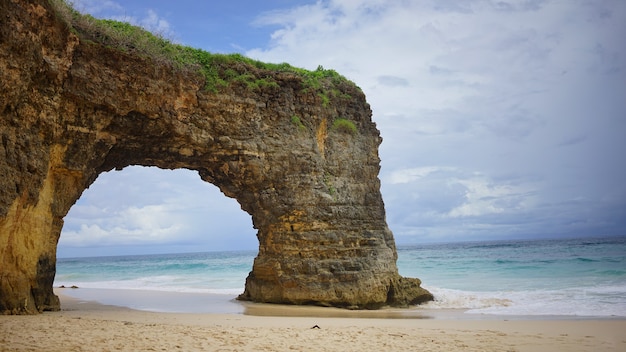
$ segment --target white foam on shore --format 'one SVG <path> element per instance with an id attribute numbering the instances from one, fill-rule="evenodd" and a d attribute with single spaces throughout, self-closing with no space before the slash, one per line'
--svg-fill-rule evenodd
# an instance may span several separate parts
<path id="1" fill-rule="evenodd" d="M 615 317 L 626 317 L 626 303 L 624 299 L 625 286 L 605 286 L 603 287 L 584 287 L 556 290 L 510 291 L 486 292 L 472 292 L 431 287 L 427 288 L 435 295 L 435 301 L 427 303 L 421 306 L 425 309 L 466 309 L 468 314 L 520 315 L 578 316 Z"/>

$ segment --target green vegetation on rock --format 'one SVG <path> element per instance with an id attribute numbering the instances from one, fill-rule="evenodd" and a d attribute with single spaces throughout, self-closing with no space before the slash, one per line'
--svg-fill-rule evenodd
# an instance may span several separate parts
<path id="1" fill-rule="evenodd" d="M 296 115 L 293 115 L 291 118 L 291 122 L 297 127 L 299 131 L 304 131 L 306 130 L 306 126 L 302 123 L 301 119 Z"/>
<path id="2" fill-rule="evenodd" d="M 217 54 L 173 43 L 159 35 L 154 34 L 140 27 L 123 22 L 105 19 L 97 19 L 90 15 L 82 14 L 74 9 L 67 0 L 49 0 L 58 15 L 81 40 L 94 42 L 111 48 L 141 56 L 149 57 L 156 62 L 166 65 L 171 65 L 181 70 L 201 72 L 205 79 L 205 89 L 216 92 L 234 83 L 244 84 L 248 88 L 254 90 L 279 87 L 274 74 L 281 72 L 292 73 L 302 77 L 302 88 L 316 92 L 321 99 L 324 106 L 329 105 L 330 97 L 351 98 L 346 94 L 342 94 L 337 87 L 347 83 L 354 86 L 354 84 L 333 70 L 324 69 L 321 65 L 314 71 L 294 67 L 286 63 L 274 64 L 251 59 L 240 54 Z"/>
<path id="3" fill-rule="evenodd" d="M 354 122 L 344 118 L 338 118 L 336 119 L 335 119 L 332 125 L 332 129 L 338 131 L 351 134 L 353 135 L 357 133 L 357 127 Z"/>
<path id="4" fill-rule="evenodd" d="M 328 189 L 329 194 L 334 197 L 336 197 L 337 190 L 335 186 L 333 184 L 331 180 L 332 175 L 330 173 L 326 172 L 324 175 L 323 179 L 324 183 Z"/>

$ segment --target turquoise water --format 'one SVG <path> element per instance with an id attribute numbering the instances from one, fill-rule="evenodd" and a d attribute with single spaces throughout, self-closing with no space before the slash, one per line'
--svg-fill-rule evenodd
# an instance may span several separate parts
<path id="1" fill-rule="evenodd" d="M 436 296 L 436 301 L 425 305 L 423 309 L 437 309 L 452 308 L 467 309 L 470 314 L 604 316 L 626 316 L 626 237 L 560 240 L 507 241 L 428 244 L 398 247 L 398 267 L 401 275 L 421 278 L 424 286 Z M 82 258 L 58 258 L 55 286 L 77 286 L 87 288 L 143 290 L 221 294 L 234 296 L 243 292 L 243 286 L 257 252 L 251 251 Z"/>
<path id="2" fill-rule="evenodd" d="M 597 239 L 585 239 L 481 242 L 434 244 L 398 248 L 398 265 L 401 275 L 419 277 L 423 283 L 436 297 L 436 301 L 427 305 L 431 308 L 458 308 L 469 309 L 468 313 L 528 315 L 615 316 L 626 316 L 626 237 Z"/>
<path id="3" fill-rule="evenodd" d="M 57 263 L 57 272 L 54 286 L 75 286 L 88 288 L 152 290 L 159 291 L 206 293 L 238 295 L 243 292 L 246 277 L 251 270 L 256 251 L 229 251 L 222 252 L 118 256 L 75 258 L 58 258 Z"/>

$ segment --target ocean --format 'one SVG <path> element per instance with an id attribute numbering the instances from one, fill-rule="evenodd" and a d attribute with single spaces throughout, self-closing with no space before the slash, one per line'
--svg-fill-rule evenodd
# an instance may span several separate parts
<path id="1" fill-rule="evenodd" d="M 423 310 L 462 309 L 467 314 L 535 316 L 606 317 L 626 317 L 626 237 L 582 238 L 575 239 L 500 241 L 426 244 L 398 246 L 398 267 L 401 275 L 421 278 L 423 287 L 434 293 L 435 301 L 418 307 Z M 257 251 L 230 251 L 223 252 L 71 258 L 58 258 L 55 286 L 74 286 L 91 289 L 160 291 L 186 293 L 205 293 L 211 296 L 222 295 L 227 302 L 242 292 Z M 177 308 L 151 306 L 148 310 L 172 311 Z M 103 303 L 124 305 L 123 296 L 121 301 Z M 143 308 L 129 303 L 132 308 Z"/>

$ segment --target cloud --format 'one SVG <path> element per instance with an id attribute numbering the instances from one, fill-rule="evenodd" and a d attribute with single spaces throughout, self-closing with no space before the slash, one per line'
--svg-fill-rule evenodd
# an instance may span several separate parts
<path id="1" fill-rule="evenodd" d="M 162 252 L 167 252 L 169 248 L 183 248 L 187 251 L 222 250 L 237 248 L 244 249 L 254 248 L 255 239 L 250 216 L 241 209 L 236 201 L 226 197 L 215 187 L 201 180 L 197 174 L 188 170 L 160 170 L 156 168 L 136 167 L 128 167 L 121 171 L 113 171 L 101 174 L 96 182 L 84 193 L 65 218 L 66 222 L 60 240 L 60 246 L 76 255 L 90 248 L 98 248 L 100 255 L 108 252 L 107 248 L 121 246 L 163 246 Z"/>
<path id="2" fill-rule="evenodd" d="M 410 228 L 427 229 L 431 232 L 449 231 L 445 235 L 459 236 L 463 233 L 474 232 L 479 228 L 484 235 L 488 228 L 494 228 L 505 223 L 519 225 L 519 221 L 513 220 L 526 217 L 536 204 L 536 194 L 534 188 L 527 183 L 520 184 L 516 178 L 494 179 L 478 172 L 467 172 L 459 168 L 429 166 L 424 167 L 396 170 L 383 179 L 383 187 L 388 197 L 385 198 L 390 224 L 403 230 L 397 234 L 401 239 L 414 231 Z M 451 233 L 451 228 L 458 232 Z"/>
<path id="3" fill-rule="evenodd" d="M 455 180 L 461 185 L 465 187 L 465 200 L 463 204 L 451 210 L 447 215 L 451 217 L 473 217 L 494 214 L 500 214 L 506 212 L 513 212 L 524 211 L 532 202 L 533 192 L 525 190 L 524 187 L 515 186 L 510 184 L 499 184 L 485 178 L 480 175 L 477 175 L 471 179 L 463 180 Z"/>
<path id="4" fill-rule="evenodd" d="M 89 217 L 83 217 L 78 229 L 64 231 L 63 243 L 67 245 L 81 247 L 98 245 L 103 246 L 114 244 L 134 245 L 145 244 L 166 244 L 171 241 L 181 241 L 175 236 L 184 230 L 185 219 L 176 213 L 175 209 L 163 204 L 159 205 L 150 205 L 142 207 L 131 206 L 118 209 L 112 211 L 108 209 L 101 212 L 91 213 L 97 217 L 91 222 Z M 76 208 L 76 212 L 81 212 L 80 206 Z M 98 216 L 104 212 L 105 218 Z"/>
<path id="5" fill-rule="evenodd" d="M 74 0 L 72 3 L 75 8 L 82 13 L 88 13 L 97 17 L 115 20 L 130 23 L 134 25 L 139 26 L 155 34 L 168 38 L 174 38 L 174 33 L 169 22 L 160 16 L 156 10 L 150 8 L 143 11 L 144 13 L 140 15 L 129 15 L 126 8 L 119 3 L 114 1 L 108 0 L 103 1 L 99 0 Z"/>
<path id="6" fill-rule="evenodd" d="M 149 9 L 146 16 L 135 21 L 140 26 L 154 33 L 160 34 L 165 36 L 171 33 L 170 24 L 166 20 L 162 18 L 153 10 Z M 132 23 L 134 21 L 129 21 Z"/>
<path id="7" fill-rule="evenodd" d="M 394 170 L 389 177 L 388 182 L 392 184 L 402 184 L 411 182 L 418 181 L 423 178 L 440 171 L 455 171 L 455 168 L 445 167 L 431 166 L 426 167 L 417 167 L 413 168 L 403 169 Z"/>
<path id="8" fill-rule="evenodd" d="M 384 76 L 379 76 L 377 79 L 379 84 L 392 87 L 401 86 L 408 86 L 409 82 L 404 78 L 400 77 L 387 75 L 382 75 Z"/>
<path id="9" fill-rule="evenodd" d="M 104 13 L 111 11 L 115 11 L 117 12 L 124 11 L 124 7 L 118 3 L 114 1 L 108 0 L 74 0 L 69 3 L 74 7 L 74 8 L 82 13 L 88 13 L 97 16 Z"/>

